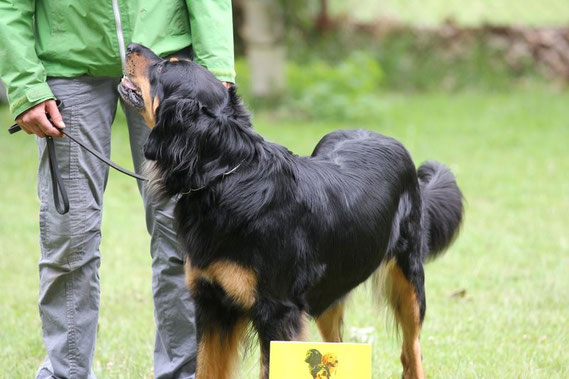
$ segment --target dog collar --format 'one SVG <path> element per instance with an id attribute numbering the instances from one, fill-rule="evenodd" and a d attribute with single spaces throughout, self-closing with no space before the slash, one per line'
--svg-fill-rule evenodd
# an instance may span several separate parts
<path id="1" fill-rule="evenodd" d="M 184 192 L 181 192 L 180 195 L 185 195 L 189 194 L 193 192 L 197 192 L 207 187 L 210 184 L 207 184 L 198 188 L 191 188 L 188 190 Z M 240 167 L 243 162 L 240 162 L 239 164 L 232 169 L 222 174 L 220 177 L 222 179 L 227 176 L 233 173 Z"/>

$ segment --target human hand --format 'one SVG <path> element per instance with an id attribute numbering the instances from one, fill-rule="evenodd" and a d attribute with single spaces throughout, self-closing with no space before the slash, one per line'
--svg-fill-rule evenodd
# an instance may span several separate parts
<path id="1" fill-rule="evenodd" d="M 224 88 L 229 89 L 231 87 L 232 83 L 228 82 L 222 82 L 222 84 L 226 87 Z"/>
<path id="2" fill-rule="evenodd" d="M 16 119 L 16 121 L 21 128 L 28 134 L 35 134 L 40 137 L 50 136 L 55 137 L 61 137 L 64 135 L 58 130 L 66 127 L 55 101 L 53 100 L 48 100 L 38 104 L 19 115 Z M 52 122 L 48 121 L 47 114 L 51 117 Z"/>

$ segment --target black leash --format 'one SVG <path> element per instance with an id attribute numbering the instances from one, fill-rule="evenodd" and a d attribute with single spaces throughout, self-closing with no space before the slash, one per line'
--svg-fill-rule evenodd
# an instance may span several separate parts
<path id="1" fill-rule="evenodd" d="M 53 188 L 54 204 L 58 213 L 63 215 L 69 211 L 69 198 L 59 171 L 53 138 L 49 136 L 46 136 L 46 140 L 49 160 L 49 165 Z M 59 129 L 59 131 L 104 163 L 118 171 L 139 180 L 146 181 L 147 179 L 118 165 L 106 158 L 99 152 L 87 146 L 67 133 L 66 133 L 64 129 Z M 8 129 L 9 133 L 13 134 L 21 130 L 20 126 L 16 123 Z M 63 108 L 63 104 L 61 101 L 57 101 L 57 105 L 61 109 Z M 51 122 L 50 114 L 47 114 L 48 120 Z"/>

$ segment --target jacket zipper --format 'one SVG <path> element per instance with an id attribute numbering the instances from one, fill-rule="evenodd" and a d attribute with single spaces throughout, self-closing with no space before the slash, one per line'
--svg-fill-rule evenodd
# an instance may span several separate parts
<path id="1" fill-rule="evenodd" d="M 115 21 L 116 27 L 116 31 L 121 62 L 121 66 L 124 73 L 126 60 L 125 55 L 124 34 L 123 36 L 122 24 L 120 15 L 120 11 L 119 4 L 118 0 L 112 0 L 112 3 Z"/>

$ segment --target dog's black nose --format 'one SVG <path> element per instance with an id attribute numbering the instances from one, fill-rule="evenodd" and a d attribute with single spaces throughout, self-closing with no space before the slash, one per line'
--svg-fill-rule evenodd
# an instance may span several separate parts
<path id="1" fill-rule="evenodd" d="M 139 52 L 141 47 L 142 46 L 136 43 L 130 43 L 127 48 L 127 54 L 130 54 L 135 52 Z"/>
<path id="2" fill-rule="evenodd" d="M 135 55 L 146 58 L 147 59 L 151 62 L 157 61 L 162 59 L 158 56 L 148 48 L 143 45 L 136 43 L 131 43 L 127 46 L 127 50 L 126 55 L 128 56 Z"/>

